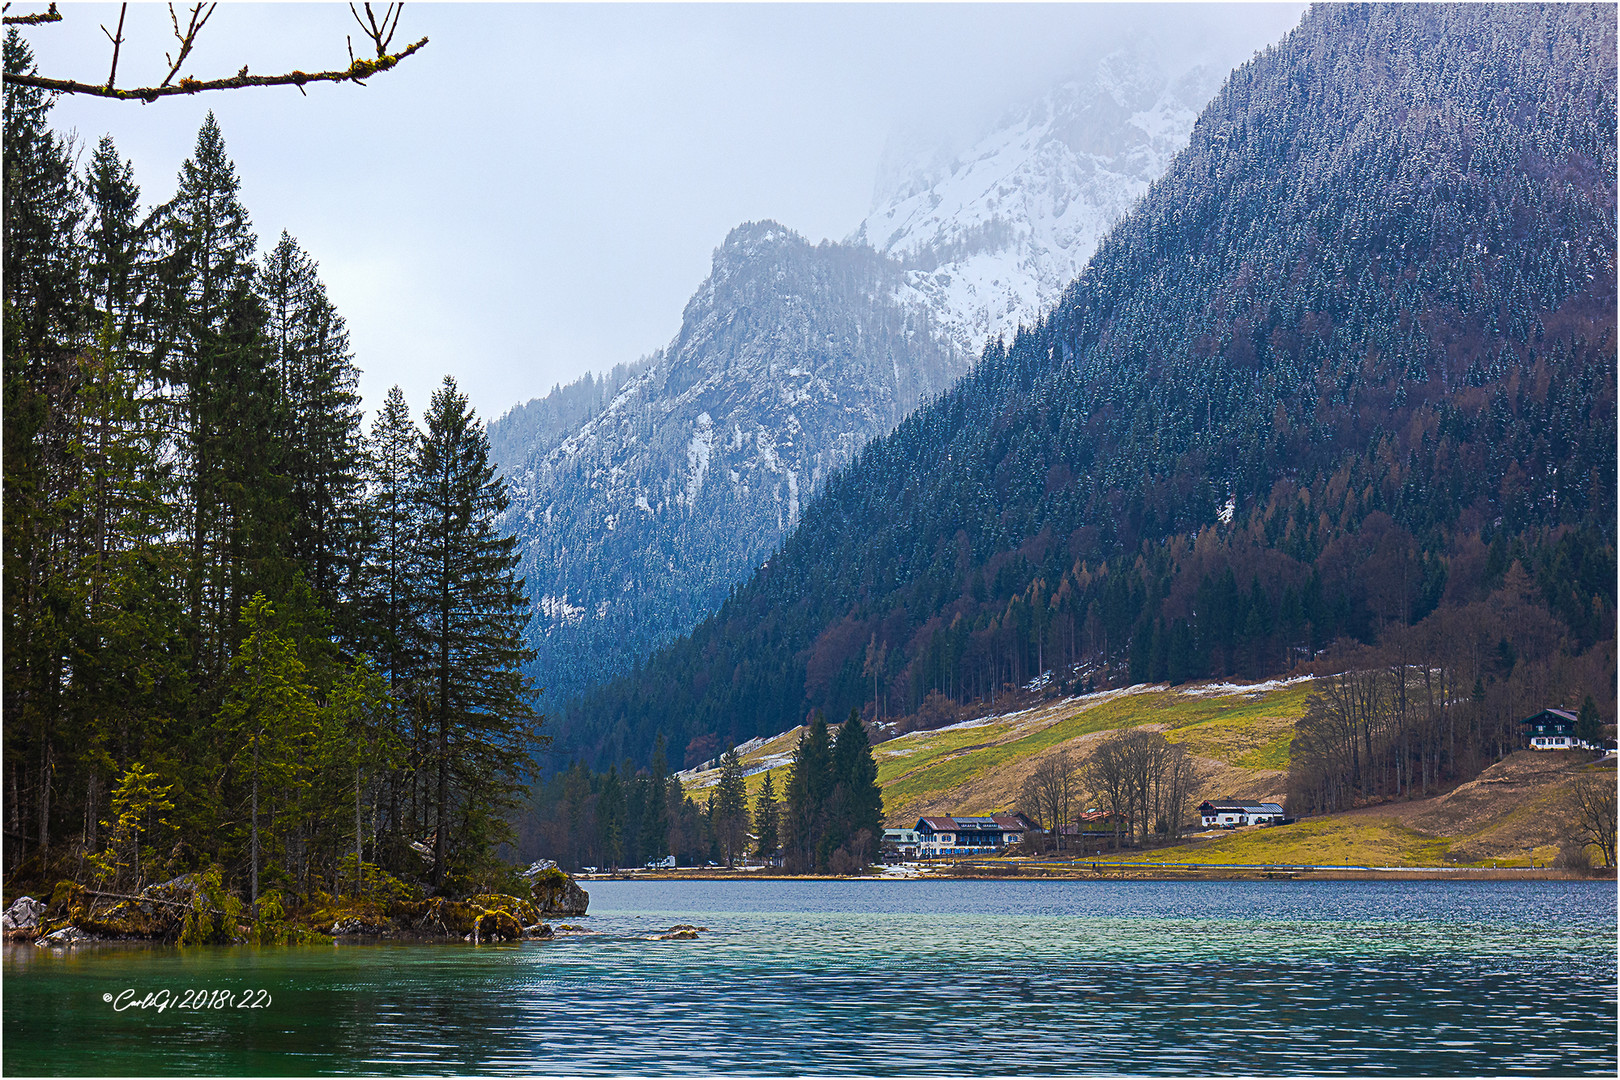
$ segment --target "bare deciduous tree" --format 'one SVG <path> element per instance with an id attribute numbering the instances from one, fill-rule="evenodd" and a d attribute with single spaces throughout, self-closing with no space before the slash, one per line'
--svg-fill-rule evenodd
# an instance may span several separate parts
<path id="1" fill-rule="evenodd" d="M 1616 867 L 1617 799 L 1615 777 L 1601 773 L 1583 772 L 1575 781 L 1571 789 L 1568 802 L 1574 841 L 1585 847 L 1596 847 L 1601 853 L 1605 867 Z"/>
<path id="2" fill-rule="evenodd" d="M 1046 828 L 1049 838 L 1055 836 L 1058 850 L 1062 849 L 1062 827 L 1072 822 L 1074 801 L 1080 793 L 1079 774 L 1077 766 L 1066 751 L 1060 751 L 1041 760 L 1025 781 L 1021 793 L 1020 805 Z"/>
<path id="3" fill-rule="evenodd" d="M 1133 732 L 1120 732 L 1099 744 L 1085 764 L 1083 772 L 1084 780 L 1098 804 L 1104 808 L 1114 822 L 1115 828 L 1114 846 L 1116 850 L 1120 847 L 1123 832 L 1130 821 L 1134 805 L 1130 782 L 1130 759 L 1128 741 Z"/>
<path id="4" fill-rule="evenodd" d="M 1116 849 L 1123 835 L 1145 839 L 1152 834 L 1174 837 L 1180 833 L 1193 794 L 1200 779 L 1199 770 L 1185 747 L 1170 743 L 1161 733 L 1139 730 L 1121 731 L 1100 743 L 1083 770 L 1086 783 L 1098 801 L 1114 819 Z"/>
<path id="5" fill-rule="evenodd" d="M 388 52 L 404 5 L 390 3 L 379 19 L 369 3 L 363 4 L 364 18 L 352 3 L 350 9 L 365 36 L 374 44 L 375 58 L 355 57 L 350 40 L 348 68 L 318 72 L 293 71 L 274 75 L 250 75 L 246 64 L 233 76 L 202 81 L 185 75 L 175 81 L 218 3 L 198 3 L 191 7 L 184 29 L 172 3 L 169 12 L 177 48 L 173 54 L 164 54 L 170 68 L 159 85 L 120 90 L 115 85 L 128 4 L 121 5 L 117 31 L 101 28 L 113 47 L 109 76 L 105 84 L 19 73 L 5 73 L 4 83 L 59 92 L 149 102 L 161 97 L 257 86 L 290 85 L 300 88 L 311 82 L 353 82 L 363 86 L 365 79 L 388 70 L 428 44 L 426 36 L 396 53 Z M 33 26 L 64 21 L 53 2 L 47 12 L 3 17 L 4 24 Z M 0 10 L 9 11 L 9 2 Z"/>

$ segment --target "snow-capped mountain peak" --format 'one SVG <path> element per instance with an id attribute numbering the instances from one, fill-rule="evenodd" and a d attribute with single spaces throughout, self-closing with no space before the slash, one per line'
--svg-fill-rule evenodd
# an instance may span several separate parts
<path id="1" fill-rule="evenodd" d="M 903 261 L 912 284 L 959 346 L 976 355 L 990 338 L 1005 336 L 1050 306 L 1088 261 L 1107 229 L 1139 199 L 1186 143 L 1198 114 L 1217 89 L 1227 67 L 1198 62 L 1169 71 L 1144 48 L 1112 52 L 1083 74 L 1012 111 L 962 153 L 949 155 L 935 149 L 913 152 L 904 141 L 892 143 L 881 170 L 874 210 L 851 237 Z"/>

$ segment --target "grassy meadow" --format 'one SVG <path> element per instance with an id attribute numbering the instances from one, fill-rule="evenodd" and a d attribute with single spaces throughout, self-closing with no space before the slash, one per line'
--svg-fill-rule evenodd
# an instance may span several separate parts
<path id="1" fill-rule="evenodd" d="M 1011 712 L 969 720 L 940 729 L 909 733 L 876 745 L 874 751 L 889 825 L 909 825 L 924 813 L 987 813 L 1014 809 L 1023 780 L 1043 756 L 1063 750 L 1082 759 L 1096 741 L 1112 731 L 1145 726 L 1163 732 L 1170 741 L 1184 744 L 1205 766 L 1213 787 L 1203 796 L 1280 793 L 1294 723 L 1303 712 L 1309 679 L 1253 685 L 1215 684 L 1180 687 L 1150 685 L 1037 703 Z M 784 789 L 792 752 L 802 730 L 798 728 L 743 750 L 744 767 L 760 770 L 747 777 L 751 797 L 758 791 L 768 770 L 779 793 Z M 701 800 L 718 780 L 717 769 L 682 774 L 688 793 Z M 1251 794 L 1236 792 L 1235 787 L 1260 789 Z"/>

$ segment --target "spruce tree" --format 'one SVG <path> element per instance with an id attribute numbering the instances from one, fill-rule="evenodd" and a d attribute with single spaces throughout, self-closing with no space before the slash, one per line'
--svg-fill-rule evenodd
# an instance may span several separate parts
<path id="1" fill-rule="evenodd" d="M 641 854 L 644 861 L 661 860 L 671 853 L 669 801 L 667 788 L 669 783 L 665 743 L 661 733 L 656 737 L 650 775 L 647 780 L 644 794 L 645 809 L 640 831 Z"/>
<path id="2" fill-rule="evenodd" d="M 727 865 L 732 868 L 736 857 L 745 851 L 749 820 L 745 777 L 740 757 L 732 747 L 721 759 L 718 788 L 715 798 L 712 822 Z"/>
<path id="3" fill-rule="evenodd" d="M 41 849 L 48 849 L 58 757 L 65 753 L 62 690 L 69 677 L 64 665 L 75 635 L 81 588 L 59 563 L 67 549 L 73 511 L 69 494 L 75 484 L 72 407 L 83 307 L 78 236 L 84 209 L 72 173 L 69 149 L 46 125 L 53 97 L 39 90 L 7 84 L 4 94 L 3 276 L 4 286 L 4 580 L 5 638 L 3 686 L 8 784 L 8 830 L 20 838 L 34 833 Z M 32 53 L 12 28 L 4 43 L 4 71 L 15 75 L 33 72 Z M 27 842 L 13 848 L 20 859 Z"/>
<path id="4" fill-rule="evenodd" d="M 254 237 L 248 216 L 238 197 L 239 182 L 214 115 L 209 112 L 199 132 L 193 155 L 182 165 L 177 194 L 161 211 L 165 249 L 161 259 L 157 356 L 160 373 L 170 387 L 177 438 L 176 455 L 185 493 L 181 533 L 189 555 L 186 576 L 193 668 L 204 692 L 204 708 L 238 638 L 235 614 L 260 587 L 278 596 L 287 584 L 281 552 L 287 521 L 284 480 L 276 474 L 277 401 L 267 365 L 262 333 L 265 315 L 255 290 Z"/>
<path id="5" fill-rule="evenodd" d="M 121 159 L 111 136 L 104 136 L 98 143 L 85 177 L 84 186 L 90 212 L 86 234 L 86 282 L 95 314 L 109 323 L 112 331 L 128 347 L 135 347 L 140 337 L 136 323 L 149 271 L 148 228 L 139 211 L 140 188 L 134 182 L 132 163 Z"/>
<path id="6" fill-rule="evenodd" d="M 36 88 L 7 84 L 4 93 L 4 235 L 3 268 L 9 322 L 6 328 L 6 356 L 27 356 L 35 364 L 45 362 L 51 353 L 69 347 L 80 326 L 82 287 L 82 250 L 77 240 L 85 208 L 73 176 L 70 149 L 47 125 L 54 96 Z M 35 74 L 32 52 L 14 27 L 6 31 L 3 66 L 7 74 Z"/>
<path id="7" fill-rule="evenodd" d="M 809 728 L 802 734 L 795 750 L 787 791 L 787 807 L 784 825 L 784 846 L 788 868 L 795 873 L 812 873 L 826 858 L 827 852 L 821 850 L 828 826 L 828 803 L 832 787 L 830 737 L 825 721 L 818 709 Z"/>
<path id="8" fill-rule="evenodd" d="M 356 388 L 358 373 L 351 356 L 345 323 L 328 298 L 314 262 L 285 231 L 274 249 L 265 256 L 257 279 L 267 318 L 265 332 L 268 360 L 275 373 L 279 402 L 279 470 L 287 477 L 291 507 L 289 552 L 330 612 L 339 613 L 340 590 L 350 577 L 348 552 L 357 548 L 355 532 L 361 476 L 361 416 Z"/>
<path id="9" fill-rule="evenodd" d="M 596 815 L 598 848 L 603 864 L 612 870 L 620 866 L 624 851 L 625 803 L 623 789 L 616 766 L 610 766 L 598 795 Z"/>
<path id="10" fill-rule="evenodd" d="M 286 801 L 299 779 L 300 764 L 316 724 L 314 690 L 308 682 L 306 665 L 298 658 L 296 645 L 276 624 L 276 611 L 262 593 L 255 593 L 240 616 L 249 634 L 232 663 L 228 690 L 219 715 L 220 733 L 233 751 L 227 760 L 236 783 L 247 789 L 249 822 L 250 898 L 256 910 L 265 840 L 261 826 L 261 805 Z"/>
<path id="11" fill-rule="evenodd" d="M 417 570 L 413 582 L 417 663 L 427 721 L 432 732 L 431 765 L 434 776 L 435 884 L 444 886 L 452 858 L 469 870 L 488 856 L 492 845 L 510 834 L 502 812 L 516 805 L 539 723 L 521 667 L 533 656 L 521 637 L 529 608 L 515 570 L 514 538 L 500 534 L 495 523 L 507 505 L 505 486 L 489 462 L 487 437 L 453 378 L 447 376 L 427 410 L 416 474 L 418 514 Z"/>
<path id="12" fill-rule="evenodd" d="M 754 816 L 756 831 L 756 852 L 762 859 L 769 860 L 775 858 L 780 847 L 780 834 L 779 827 L 781 808 L 776 796 L 772 774 L 767 771 L 755 803 Z"/>
<path id="13" fill-rule="evenodd" d="M 366 554 L 362 570 L 362 645 L 376 660 L 397 696 L 410 669 L 409 656 L 412 590 L 408 586 L 412 573 L 418 518 L 415 475 L 421 434 L 411 416 L 400 386 L 392 386 L 372 425 L 366 458 L 368 489 L 364 510 Z"/>
<path id="14" fill-rule="evenodd" d="M 394 865 L 407 865 L 414 860 L 405 843 L 426 832 L 426 801 L 420 787 L 426 778 L 421 764 L 431 759 L 431 740 L 423 720 L 420 697 L 412 681 L 412 648 L 418 641 L 412 629 L 416 615 L 412 605 L 420 600 L 412 587 L 419 511 L 415 475 L 421 437 L 399 386 L 391 387 L 373 422 L 365 453 L 366 491 L 360 514 L 360 562 L 353 636 L 357 647 L 375 659 L 390 691 L 390 714 L 395 735 L 410 748 L 401 767 L 389 776 L 386 819 L 391 848 L 386 858 Z"/>
<path id="15" fill-rule="evenodd" d="M 842 848 L 860 865 L 870 863 L 883 833 L 882 795 L 877 782 L 877 769 L 869 740 L 857 710 L 852 710 L 849 718 L 839 731 L 832 748 L 832 772 L 834 783 L 832 802 L 832 826 L 827 845 L 833 849 Z"/>

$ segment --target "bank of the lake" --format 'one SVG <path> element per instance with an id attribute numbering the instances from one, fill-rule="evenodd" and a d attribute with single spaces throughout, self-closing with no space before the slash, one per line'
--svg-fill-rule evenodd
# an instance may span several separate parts
<path id="1" fill-rule="evenodd" d="M 1089 858 L 1072 860 L 1027 860 L 1007 859 L 894 865 L 856 877 L 848 875 L 795 875 L 749 870 L 677 869 L 580 876 L 587 884 L 598 881 L 833 881 L 866 880 L 901 881 L 977 880 L 1197 881 L 1218 882 L 1290 880 L 1392 882 L 1397 881 L 1440 881 L 1463 882 L 1506 881 L 1615 882 L 1614 871 L 1580 871 L 1548 866 L 1461 867 L 1270 864 L 1160 863 L 1144 860 L 1122 861 Z"/>
<path id="2" fill-rule="evenodd" d="M 10 1074 L 464 1073 L 655 1074 L 691 1073 L 1080 1074 L 1614 1074 L 1616 890 L 1608 883 L 1121 882 L 1118 881 L 593 882 L 589 933 L 543 943 L 192 948 L 98 947 L 71 950 L 7 947 L 4 963 L 4 1070 Z M 116 1008 L 120 993 L 265 991 L 268 1006 L 197 1010 Z M 707 926 L 694 940 L 652 940 L 675 922 Z"/>

